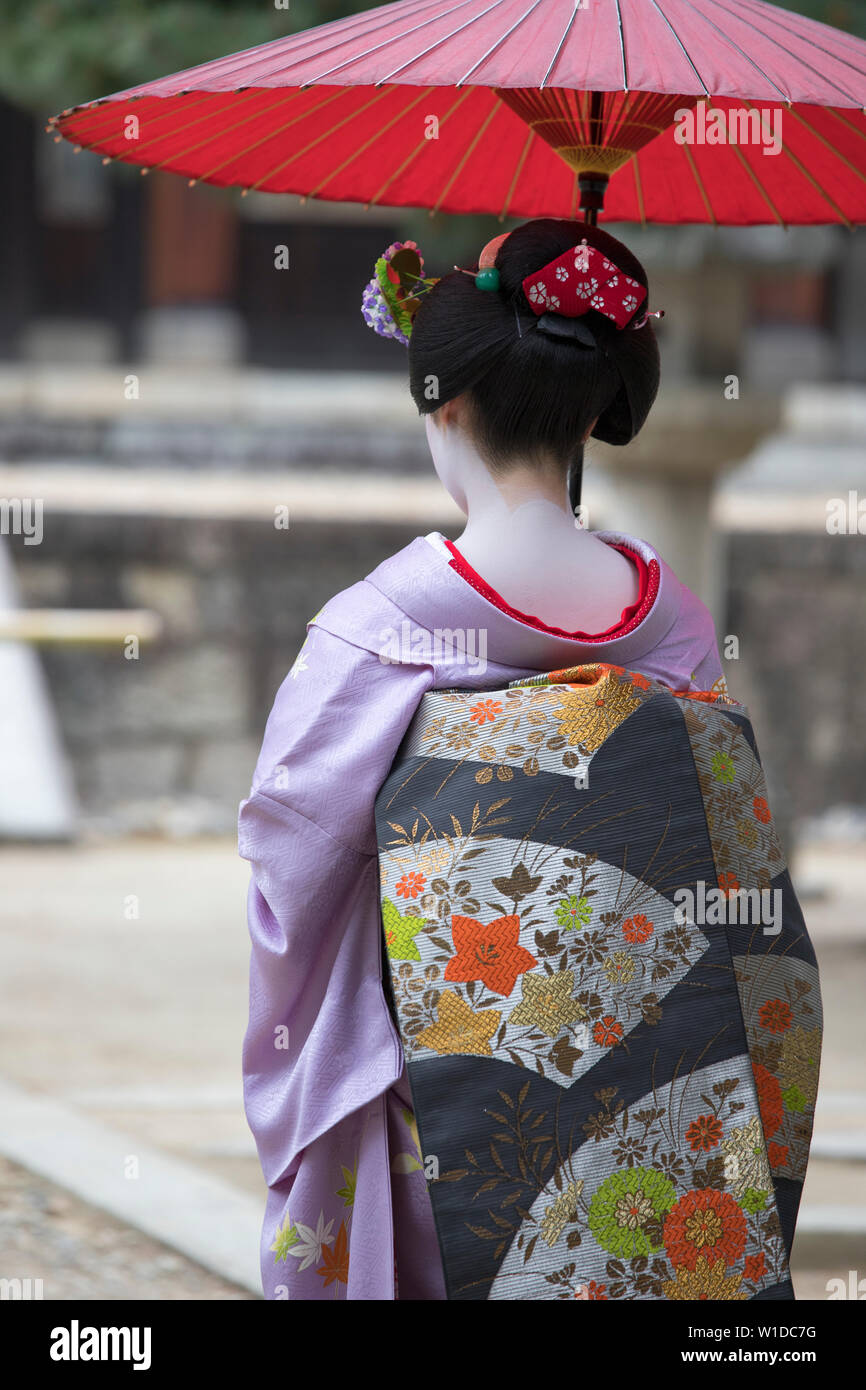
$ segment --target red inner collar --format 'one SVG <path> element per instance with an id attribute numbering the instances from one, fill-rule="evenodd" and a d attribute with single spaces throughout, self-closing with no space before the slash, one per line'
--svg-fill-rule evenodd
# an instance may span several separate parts
<path id="1" fill-rule="evenodd" d="M 554 636 L 585 642 L 602 642 L 626 635 L 637 627 L 651 609 L 658 591 L 660 576 L 659 563 L 653 559 L 648 564 L 637 552 L 622 544 L 612 544 L 612 548 L 618 550 L 633 562 L 639 572 L 639 598 L 623 610 L 620 620 L 602 633 L 589 634 L 581 631 L 569 632 L 548 625 L 535 616 L 524 614 L 507 603 L 466 561 L 452 541 L 446 539 L 445 543 L 452 557 L 450 565 L 467 582 L 488 601 L 511 618 Z"/>

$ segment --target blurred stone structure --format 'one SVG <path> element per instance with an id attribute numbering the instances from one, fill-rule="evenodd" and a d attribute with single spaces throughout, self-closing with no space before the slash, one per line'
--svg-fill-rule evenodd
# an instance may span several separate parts
<path id="1" fill-rule="evenodd" d="M 146 410 L 135 416 L 116 398 L 113 374 L 80 373 L 72 397 L 88 411 L 76 420 L 49 378 L 36 408 L 18 369 L 0 373 L 2 452 L 0 490 L 45 496 L 44 540 L 35 548 L 9 536 L 24 602 L 36 607 L 151 607 L 166 621 L 165 637 L 129 662 L 118 649 L 46 649 L 42 656 L 87 824 L 110 833 L 137 830 L 184 834 L 232 829 L 238 800 L 246 794 L 270 705 L 304 638 L 305 624 L 331 595 L 360 578 L 413 537 L 432 529 L 458 534 L 455 510 L 432 476 L 424 435 L 399 377 L 226 375 L 209 378 L 210 390 L 227 404 L 223 418 L 197 419 L 205 385 L 187 383 L 172 400 L 168 376 L 144 376 Z M 862 601 L 865 555 L 860 536 L 828 534 L 825 503 L 833 489 L 866 488 L 862 438 L 864 396 L 854 390 L 812 389 L 784 400 L 777 429 L 721 487 L 714 505 L 726 576 L 717 624 L 721 644 L 736 638 L 736 655 L 725 663 L 730 688 L 752 711 L 778 817 L 790 837 L 795 822 L 836 808 L 862 808 L 866 756 L 853 734 L 862 726 L 866 691 L 860 675 L 866 613 Z M 653 413 L 641 446 L 652 459 L 683 455 L 702 399 L 683 387 L 671 406 Z M 588 468 L 586 490 L 593 529 L 622 526 L 623 476 L 606 470 L 598 452 Z M 275 508 L 288 506 L 289 529 L 274 526 Z M 258 402 L 259 425 L 249 419 L 250 401 Z M 332 424 L 318 423 L 331 402 Z"/>
<path id="2" fill-rule="evenodd" d="M 418 526 L 306 523 L 288 536 L 260 522 L 73 515 L 53 519 L 40 557 L 19 554 L 19 581 L 30 602 L 69 606 L 101 602 L 154 607 L 169 621 L 166 638 L 131 663 L 114 651 L 49 650 L 42 656 L 85 813 L 92 823 L 106 829 L 159 829 L 178 833 L 231 828 L 239 798 L 246 793 L 270 705 L 304 638 L 305 623 L 333 593 L 360 577 L 418 533 Z M 731 581 L 728 629 L 740 639 L 740 659 L 726 664 L 733 693 L 750 705 L 778 807 L 786 819 L 816 815 L 829 806 L 863 803 L 864 757 L 849 735 L 866 720 L 866 689 L 857 672 L 863 640 L 864 551 L 826 535 L 791 538 L 742 532 L 728 542 Z M 852 640 L 840 645 L 838 629 L 826 621 L 829 604 Z"/>

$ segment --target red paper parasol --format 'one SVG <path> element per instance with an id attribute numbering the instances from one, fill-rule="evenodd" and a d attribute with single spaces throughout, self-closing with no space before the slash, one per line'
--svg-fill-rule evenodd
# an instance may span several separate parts
<path id="1" fill-rule="evenodd" d="M 216 185 L 345 201 L 524 217 L 594 215 L 601 205 L 609 220 L 667 223 L 866 223 L 866 42 L 757 0 L 402 0 L 66 110 L 49 127 L 78 146 L 151 169 L 165 169 Z"/>

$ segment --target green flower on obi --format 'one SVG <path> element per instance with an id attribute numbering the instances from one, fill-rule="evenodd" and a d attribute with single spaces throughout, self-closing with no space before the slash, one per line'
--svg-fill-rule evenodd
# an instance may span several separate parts
<path id="1" fill-rule="evenodd" d="M 419 949 L 414 939 L 417 934 L 426 924 L 425 919 L 415 916 L 402 916 L 396 906 L 387 899 L 383 899 L 382 914 L 387 953 L 392 960 L 421 961 Z"/>
<path id="2" fill-rule="evenodd" d="M 357 1162 L 355 1168 L 351 1171 L 341 1164 L 341 1168 L 345 1183 L 345 1186 L 337 1190 L 336 1195 L 343 1198 L 345 1207 L 351 1207 L 354 1202 L 357 1178 Z"/>
<path id="3" fill-rule="evenodd" d="M 809 1103 L 807 1098 L 796 1084 L 793 1084 L 781 1093 L 785 1105 L 788 1110 L 795 1113 L 801 1113 L 807 1109 Z"/>
<path id="4" fill-rule="evenodd" d="M 567 930 L 573 929 L 580 930 L 590 921 L 592 914 L 592 908 L 586 896 L 578 897 L 574 895 L 561 900 L 556 908 L 556 917 L 560 926 Z"/>
<path id="5" fill-rule="evenodd" d="M 728 784 L 734 781 L 735 775 L 735 766 L 731 756 L 718 750 L 711 759 L 711 766 L 713 773 L 717 780 Z"/>
<path id="6" fill-rule="evenodd" d="M 653 1169 L 634 1168 L 615 1172 L 603 1181 L 592 1198 L 589 1211 L 588 1224 L 599 1244 L 611 1254 L 628 1259 L 657 1252 L 662 1248 L 662 1219 L 676 1202 L 676 1191 L 673 1184 L 660 1172 Z"/>
<path id="7" fill-rule="evenodd" d="M 287 1212 L 283 1225 L 276 1230 L 274 1242 L 269 1249 L 275 1253 L 275 1263 L 286 1260 L 292 1247 L 299 1243 L 300 1237 L 295 1226 L 292 1222 Z"/>
<path id="8" fill-rule="evenodd" d="M 744 1210 L 753 1215 L 765 1209 L 768 1195 L 766 1191 L 758 1190 L 754 1188 L 748 1188 L 745 1192 L 740 1200 L 740 1204 Z"/>

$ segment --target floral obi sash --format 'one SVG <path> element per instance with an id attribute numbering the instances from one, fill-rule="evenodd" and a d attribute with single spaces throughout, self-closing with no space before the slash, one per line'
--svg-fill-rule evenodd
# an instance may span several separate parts
<path id="1" fill-rule="evenodd" d="M 449 1299 L 792 1299 L 789 1259 L 811 1137 L 820 1058 L 822 1015 L 816 962 L 775 829 L 748 712 L 723 694 L 677 692 L 622 668 L 590 664 L 485 692 L 435 691 L 424 697 L 376 803 L 387 993 L 402 1041 Z"/>

